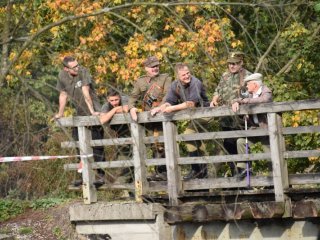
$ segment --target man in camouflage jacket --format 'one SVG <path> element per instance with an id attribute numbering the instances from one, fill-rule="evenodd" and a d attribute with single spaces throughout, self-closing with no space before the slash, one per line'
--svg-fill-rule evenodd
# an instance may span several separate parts
<path id="1" fill-rule="evenodd" d="M 233 100 L 242 97 L 246 97 L 247 93 L 244 86 L 244 79 L 252 73 L 244 68 L 244 53 L 237 51 L 229 54 L 227 61 L 228 66 L 228 70 L 223 74 L 213 95 L 210 105 L 212 107 L 218 106 L 227 105 L 231 106 Z M 238 130 L 243 128 L 243 120 L 237 116 L 232 116 L 228 117 L 224 117 L 220 118 L 220 127 L 223 131 L 227 131 Z M 223 145 L 226 152 L 230 154 L 237 154 L 236 140 L 234 137 L 229 139 L 225 139 Z M 231 166 L 232 170 L 234 170 L 234 166 Z"/>

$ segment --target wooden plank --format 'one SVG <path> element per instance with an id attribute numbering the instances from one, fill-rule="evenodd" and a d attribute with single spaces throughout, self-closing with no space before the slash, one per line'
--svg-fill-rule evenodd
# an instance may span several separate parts
<path id="1" fill-rule="evenodd" d="M 320 173 L 314 173 L 312 174 L 290 174 L 289 177 L 289 183 L 293 185 L 297 185 L 314 184 L 320 184 Z"/>
<path id="2" fill-rule="evenodd" d="M 176 142 L 176 138 L 177 132 L 176 125 L 172 122 L 163 122 L 164 139 L 165 147 L 166 162 L 168 182 L 168 189 L 169 201 L 171 205 L 178 205 L 179 203 L 178 198 L 181 193 L 182 186 L 179 177 L 181 174 L 180 167 L 178 166 L 177 157 L 178 150 Z"/>
<path id="3" fill-rule="evenodd" d="M 144 143 L 143 142 L 143 138 L 145 134 L 144 131 L 144 127 L 139 124 L 135 122 L 132 122 L 130 126 L 131 127 L 131 131 L 133 143 L 133 153 L 134 167 L 135 183 L 135 194 L 136 200 L 137 202 L 141 202 L 143 201 L 142 197 L 147 191 L 146 169 L 145 158 L 146 160 L 146 147 Z"/>
<path id="4" fill-rule="evenodd" d="M 288 175 L 285 174 L 283 167 L 284 167 L 283 160 L 283 156 L 281 152 L 279 134 L 280 129 L 278 125 L 277 113 L 268 113 L 268 126 L 270 143 L 271 157 L 272 162 L 273 176 L 275 192 L 275 200 L 278 202 L 284 202 L 285 200 L 284 189 L 288 187 Z"/>
<path id="5" fill-rule="evenodd" d="M 91 164 L 92 169 L 107 168 L 119 168 L 135 166 L 133 160 L 114 160 L 116 161 L 100 162 L 95 162 Z M 78 169 L 78 164 L 74 164 L 70 163 L 72 164 L 65 164 L 64 166 L 64 170 L 69 171 Z"/>
<path id="6" fill-rule="evenodd" d="M 234 188 L 235 189 L 239 188 L 239 187 L 243 188 L 247 187 L 245 180 L 239 182 L 234 178 L 230 177 L 226 178 L 220 178 L 196 179 L 182 182 L 184 191 L 185 190 L 212 189 L 220 190 L 225 188 L 230 189 Z M 289 174 L 289 184 L 292 185 L 318 184 L 320 184 L 320 173 L 316 173 L 312 174 Z M 250 180 L 250 187 L 264 187 L 273 186 L 273 180 L 272 176 L 252 176 Z M 149 185 L 150 192 L 158 192 L 163 191 L 164 193 L 167 189 L 166 186 L 166 182 L 160 181 L 158 182 L 150 182 L 150 187 Z"/>
<path id="7" fill-rule="evenodd" d="M 97 202 L 97 194 L 96 189 L 93 185 L 93 184 L 95 177 L 93 170 L 91 166 L 93 162 L 94 162 L 93 157 L 81 157 L 82 165 L 83 189 L 83 193 L 84 203 L 86 204 L 90 204 L 96 202 Z M 78 127 L 78 132 L 80 151 L 80 155 L 86 155 L 93 154 L 93 150 L 91 146 L 88 144 L 88 139 L 92 139 L 91 132 L 88 128 L 84 127 Z"/>
<path id="8" fill-rule="evenodd" d="M 235 162 L 252 161 L 264 159 L 267 160 L 271 158 L 271 157 L 270 153 L 259 153 L 255 154 L 248 154 L 228 155 L 207 156 L 195 157 L 182 157 L 178 159 L 178 164 L 181 165 L 186 165 L 194 163 L 198 163 L 200 164 L 205 163 L 209 164 L 209 163 L 213 164 L 217 163 L 230 162 Z"/>
<path id="9" fill-rule="evenodd" d="M 320 131 L 320 126 L 301 126 L 297 127 L 289 127 L 283 128 L 283 134 L 287 135 L 292 134 L 310 133 L 319 133 Z"/>
<path id="10" fill-rule="evenodd" d="M 236 188 L 247 188 L 246 178 L 241 181 L 237 181 L 237 179 L 232 177 L 228 177 L 226 178 L 220 177 L 222 178 L 197 179 L 195 179 L 183 182 L 183 190 L 190 190 L 209 189 Z M 250 180 L 250 185 L 251 187 L 255 187 L 272 186 L 273 184 L 272 176 L 252 176 Z"/>
<path id="11" fill-rule="evenodd" d="M 320 155 L 320 150 L 302 150 L 300 151 L 288 151 L 284 152 L 284 158 L 297 158 L 314 157 L 319 157 Z"/>
<path id="12" fill-rule="evenodd" d="M 182 141 L 203 140 L 210 140 L 217 139 L 234 138 L 260 136 L 265 136 L 269 135 L 267 129 L 264 129 L 261 128 L 257 129 L 251 129 L 246 131 L 244 130 L 227 131 L 215 132 L 196 133 L 192 134 L 182 134 L 177 136 L 177 141 Z"/>
<path id="13" fill-rule="evenodd" d="M 154 117 L 150 116 L 150 112 L 143 112 L 138 114 L 139 123 L 145 123 L 167 121 L 173 121 L 189 119 L 194 119 L 206 117 L 215 117 L 230 116 L 235 114 L 230 107 L 224 106 L 222 107 L 208 108 L 194 108 L 180 111 L 176 113 L 166 114 L 158 114 Z M 315 109 L 320 109 L 320 99 L 314 100 L 307 100 L 287 102 L 276 102 L 260 104 L 246 104 L 241 106 L 240 111 L 236 114 L 243 115 L 247 114 L 268 113 L 274 113 L 292 111 L 297 111 Z M 77 126 L 87 126 L 100 125 L 98 117 L 94 116 L 79 116 L 75 117 L 63 118 L 57 120 L 57 125 L 66 127 Z M 110 122 L 110 125 L 119 124 L 124 124 L 128 123 L 130 118 L 129 114 L 115 114 L 115 115 Z"/>
<path id="14" fill-rule="evenodd" d="M 108 139 L 92 140 L 90 141 L 90 145 L 93 146 L 102 146 L 123 145 L 132 144 L 133 142 L 131 137 L 129 138 L 118 138 Z M 66 141 L 61 143 L 61 147 L 64 148 L 72 148 L 79 147 L 79 143 L 76 141 Z"/>

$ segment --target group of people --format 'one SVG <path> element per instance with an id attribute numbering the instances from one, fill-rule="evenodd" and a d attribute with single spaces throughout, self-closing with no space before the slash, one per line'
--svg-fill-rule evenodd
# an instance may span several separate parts
<path id="1" fill-rule="evenodd" d="M 161 113 L 169 113 L 196 107 L 213 107 L 225 105 L 231 106 L 233 111 L 237 112 L 241 104 L 272 102 L 272 92 L 263 83 L 263 76 L 259 73 L 252 73 L 244 68 L 244 54 L 240 52 L 231 52 L 227 60 L 227 70 L 222 76 L 210 102 L 202 81 L 193 75 L 189 66 L 184 63 L 175 63 L 174 72 L 177 79 L 173 81 L 169 74 L 160 74 L 160 63 L 157 57 L 153 56 L 147 58 L 143 63 L 146 74 L 134 82 L 132 91 L 127 102 L 122 97 L 114 88 L 108 91 L 106 102 L 102 108 L 100 106 L 92 86 L 92 79 L 87 69 L 79 66 L 77 60 L 71 57 L 65 57 L 63 61 L 64 68 L 60 71 L 57 88 L 60 92 L 59 101 L 59 111 L 54 118 L 59 118 L 63 116 L 64 109 L 68 98 L 73 102 L 78 116 L 93 115 L 99 116 L 101 124 L 108 123 L 115 113 L 129 112 L 132 120 L 137 121 L 139 109 L 150 112 L 152 116 Z M 248 116 L 240 116 L 236 115 L 219 119 L 221 130 L 226 131 L 240 130 L 244 128 L 244 121 L 248 123 L 248 127 L 267 127 L 266 115 L 261 114 Z M 246 142 L 243 138 L 225 139 L 223 145 L 226 152 L 230 154 L 246 153 Z M 191 141 L 185 143 L 189 157 L 197 157 L 206 155 L 206 145 L 201 141 Z M 188 134 L 205 131 L 211 119 L 205 118 L 190 121 L 184 133 Z M 190 172 L 183 177 L 186 180 L 197 178 L 206 178 L 208 173 L 206 164 L 192 164 Z M 144 125 L 148 135 L 157 137 L 162 134 L 162 123 L 149 123 Z M 166 166 L 157 166 L 153 174 L 147 178 L 150 180 L 166 180 Z M 165 158 L 164 144 L 155 142 L 152 147 L 153 158 Z M 234 175 L 241 179 L 245 176 L 246 163 L 239 163 L 232 167 Z M 125 137 L 130 135 L 130 129 L 114 125 L 113 127 L 118 137 Z M 104 161 L 103 147 L 94 147 L 94 161 Z M 100 125 L 91 128 L 93 139 L 102 138 L 103 130 Z M 263 137 L 249 139 L 248 144 L 260 141 L 268 152 L 268 139 Z M 104 172 L 101 168 L 98 172 L 98 184 L 104 184 Z M 132 168 L 126 168 L 122 174 L 132 173 Z M 77 133 L 74 129 L 73 137 L 77 140 Z"/>

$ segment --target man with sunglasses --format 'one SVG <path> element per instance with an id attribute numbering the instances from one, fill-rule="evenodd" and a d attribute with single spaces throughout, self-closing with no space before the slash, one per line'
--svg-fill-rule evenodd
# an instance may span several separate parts
<path id="1" fill-rule="evenodd" d="M 143 63 L 146 75 L 142 76 L 135 81 L 131 95 L 130 94 L 128 105 L 130 114 L 133 120 L 137 122 L 137 116 L 138 108 L 140 108 L 144 111 L 149 111 L 154 108 L 164 103 L 164 99 L 171 84 L 172 78 L 167 74 L 160 74 L 159 67 L 160 63 L 158 57 L 152 56 L 146 59 Z M 147 134 L 156 137 L 162 134 L 162 123 L 151 123 L 145 125 L 146 131 L 147 129 Z M 166 170 L 165 166 L 157 166 L 155 170 L 155 174 L 148 179 L 150 180 L 166 180 Z M 164 149 L 163 144 L 155 143 L 153 146 L 153 158 L 164 158 Z"/>
<path id="2" fill-rule="evenodd" d="M 54 119 L 58 119 L 64 116 L 64 110 L 69 99 L 76 111 L 77 116 L 99 115 L 101 107 L 92 85 L 93 85 L 92 78 L 89 72 L 86 68 L 80 66 L 75 58 L 67 55 L 63 60 L 63 69 L 59 73 L 56 87 L 59 92 L 59 110 Z M 93 153 L 95 162 L 100 162 L 105 161 L 104 150 L 103 145 L 98 147 L 93 147 Z M 99 139 L 103 139 L 103 130 L 102 126 L 91 126 L 92 140 Z M 98 178 L 94 185 L 98 186 L 104 184 L 104 180 L 105 172 L 101 169 L 97 169 Z M 72 137 L 78 142 L 78 133 L 77 128 L 72 128 Z M 82 180 L 78 180 L 73 183 L 76 187 L 82 184 Z"/>
<path id="3" fill-rule="evenodd" d="M 213 95 L 210 105 L 212 107 L 227 105 L 231 106 L 233 100 L 242 97 L 242 98 L 247 95 L 247 91 L 245 87 L 244 80 L 247 76 L 251 75 L 251 72 L 250 72 L 244 68 L 244 53 L 239 51 L 229 53 L 227 61 L 228 66 L 228 70 L 223 74 Z M 220 128 L 224 131 L 228 131 L 239 130 L 243 128 L 243 119 L 241 119 L 237 116 L 229 116 L 220 118 Z M 225 139 L 223 145 L 226 152 L 230 154 L 237 154 L 236 139 L 235 137 L 230 139 Z M 237 172 L 233 165 L 230 166 L 234 176 Z"/>

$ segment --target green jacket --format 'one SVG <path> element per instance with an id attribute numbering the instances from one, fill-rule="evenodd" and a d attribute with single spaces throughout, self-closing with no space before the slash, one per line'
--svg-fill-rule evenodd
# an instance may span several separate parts
<path id="1" fill-rule="evenodd" d="M 138 78 L 134 84 L 132 92 L 129 98 L 128 105 L 130 109 L 134 107 L 140 107 L 144 110 L 148 111 L 154 107 L 165 102 L 165 97 L 172 82 L 172 78 L 167 74 L 160 74 L 152 78 L 145 76 Z"/>

